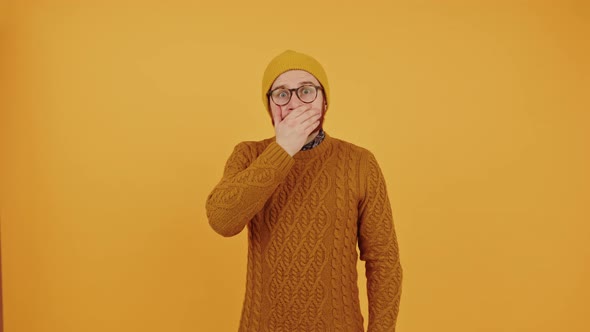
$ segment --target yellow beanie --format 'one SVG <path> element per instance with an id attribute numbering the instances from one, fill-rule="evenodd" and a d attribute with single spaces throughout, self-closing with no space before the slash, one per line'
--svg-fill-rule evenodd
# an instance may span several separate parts
<path id="1" fill-rule="evenodd" d="M 308 72 L 314 76 L 319 81 L 323 88 L 326 102 L 329 106 L 329 86 L 327 76 L 321 64 L 315 59 L 308 55 L 291 50 L 287 50 L 280 54 L 270 61 L 264 73 L 262 81 L 262 100 L 272 120 L 272 115 L 270 111 L 267 93 L 278 76 L 287 71 L 292 70 L 303 70 Z"/>

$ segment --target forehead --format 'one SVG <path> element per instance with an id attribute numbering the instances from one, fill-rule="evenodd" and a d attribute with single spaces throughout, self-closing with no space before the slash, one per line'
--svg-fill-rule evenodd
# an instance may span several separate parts
<path id="1" fill-rule="evenodd" d="M 317 85 L 319 85 L 319 81 L 313 75 L 306 71 L 302 70 L 290 70 L 284 73 L 283 73 L 277 77 L 272 86 L 271 89 L 275 88 L 275 87 L 284 85 L 288 87 L 296 87 L 302 82 L 312 82 Z"/>

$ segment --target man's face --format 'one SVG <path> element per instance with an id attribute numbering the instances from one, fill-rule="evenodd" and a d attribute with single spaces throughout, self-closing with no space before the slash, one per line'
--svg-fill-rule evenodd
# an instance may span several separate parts
<path id="1" fill-rule="evenodd" d="M 282 106 L 276 105 L 269 97 L 269 105 L 272 113 L 280 115 L 281 120 L 285 118 L 292 110 L 300 106 L 304 105 L 311 110 L 320 110 L 322 114 L 318 128 L 322 128 L 324 113 L 324 96 L 323 91 L 318 89 L 316 99 L 310 103 L 305 103 L 299 99 L 295 91 L 292 92 L 291 98 L 287 104 Z M 313 75 L 306 71 L 300 70 L 290 70 L 277 77 L 270 90 L 272 90 L 282 87 L 289 89 L 296 89 L 303 85 L 311 85 L 320 86 L 319 82 Z"/>

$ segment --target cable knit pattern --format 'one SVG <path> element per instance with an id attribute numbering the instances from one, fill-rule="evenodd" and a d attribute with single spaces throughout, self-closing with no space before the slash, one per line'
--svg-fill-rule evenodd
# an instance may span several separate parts
<path id="1" fill-rule="evenodd" d="M 363 317 L 360 310 L 356 265 L 359 258 L 365 262 L 369 305 L 368 332 L 395 331 L 401 293 L 402 271 L 391 209 L 383 174 L 373 154 L 365 149 L 326 134 L 323 142 L 312 149 L 301 151 L 291 158 L 272 138 L 255 142 L 243 142 L 237 145 L 226 164 L 222 179 L 207 198 L 206 208 L 210 226 L 222 236 L 233 236 L 248 228 L 248 255 L 246 291 L 242 309 L 239 331 L 295 332 L 300 331 L 363 331 Z"/>

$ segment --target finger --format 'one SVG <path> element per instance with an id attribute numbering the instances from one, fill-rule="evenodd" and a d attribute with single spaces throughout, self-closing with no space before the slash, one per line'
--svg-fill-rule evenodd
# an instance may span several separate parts
<path id="1" fill-rule="evenodd" d="M 320 122 L 319 118 L 318 120 L 311 122 L 305 129 L 306 134 L 309 135 L 316 130 L 320 123 Z"/>
<path id="2" fill-rule="evenodd" d="M 303 128 L 306 130 L 320 120 L 321 114 L 313 114 L 306 119 L 306 120 L 301 123 Z"/>
<path id="3" fill-rule="evenodd" d="M 311 109 L 311 105 L 305 104 L 300 106 L 299 106 L 291 111 L 288 116 L 288 117 L 293 119 L 297 118 Z"/>
<path id="4" fill-rule="evenodd" d="M 315 110 L 311 111 L 310 109 L 310 111 L 302 113 L 298 118 L 298 120 L 302 123 L 309 120 L 313 118 L 319 118 L 321 115 L 321 111 Z"/>
<path id="5" fill-rule="evenodd" d="M 273 119 L 273 123 L 275 127 L 281 122 L 280 110 L 275 110 L 271 109 L 271 111 Z"/>

